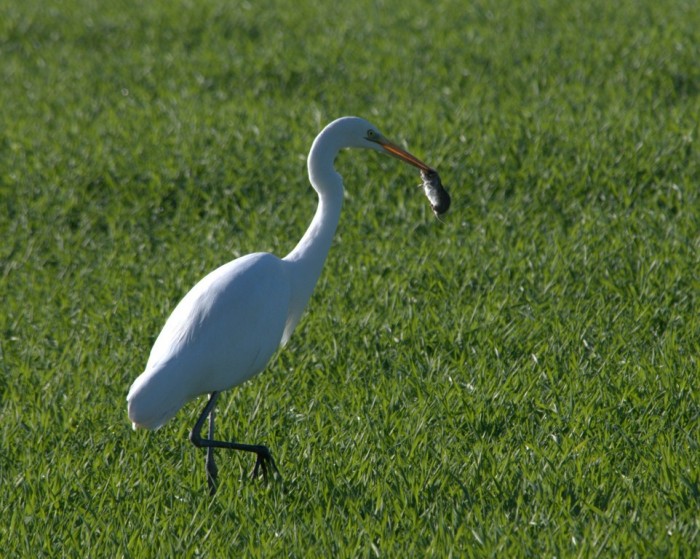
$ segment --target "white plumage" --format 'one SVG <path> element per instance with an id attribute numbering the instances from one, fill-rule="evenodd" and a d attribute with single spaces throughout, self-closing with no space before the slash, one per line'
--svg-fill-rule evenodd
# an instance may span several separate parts
<path id="1" fill-rule="evenodd" d="M 310 226 L 295 248 L 282 259 L 268 253 L 256 253 L 237 258 L 208 274 L 188 292 L 171 314 L 152 348 L 145 370 L 133 383 L 127 396 L 129 417 L 135 428 L 156 429 L 171 419 L 186 402 L 200 395 L 218 393 L 242 383 L 263 370 L 279 346 L 287 341 L 300 319 L 319 277 L 338 223 L 343 201 L 343 183 L 333 166 L 336 155 L 343 148 L 369 148 L 397 157 L 423 170 L 430 168 L 413 156 L 385 139 L 369 122 L 356 117 L 344 117 L 329 124 L 314 140 L 307 162 L 310 182 L 319 195 L 319 205 Z M 261 455 L 263 447 L 203 440 L 193 432 L 192 439 L 199 446 L 222 446 L 256 452 L 265 472 L 265 456 Z M 206 461 L 213 493 L 216 473 L 212 454 Z M 210 438 L 213 430 L 213 401 L 205 410 L 210 413 Z M 197 425 L 201 430 L 202 416 Z"/>

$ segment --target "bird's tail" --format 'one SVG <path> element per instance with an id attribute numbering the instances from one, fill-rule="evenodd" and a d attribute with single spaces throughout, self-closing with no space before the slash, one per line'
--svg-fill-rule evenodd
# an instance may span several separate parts
<path id="1" fill-rule="evenodd" d="M 156 367 L 146 371 L 139 376 L 132 385 L 127 396 L 128 408 L 128 415 L 134 429 L 142 428 L 154 430 L 159 428 L 175 415 L 187 400 L 174 389 L 174 383 L 169 383 L 167 373 L 160 368 Z"/>

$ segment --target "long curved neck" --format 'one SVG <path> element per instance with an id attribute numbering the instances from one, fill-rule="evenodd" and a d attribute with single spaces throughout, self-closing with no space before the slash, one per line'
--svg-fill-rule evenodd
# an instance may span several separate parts
<path id="1" fill-rule="evenodd" d="M 302 264 L 302 267 L 317 278 L 326 259 L 341 213 L 343 198 L 343 189 L 340 177 L 337 173 L 338 184 L 335 188 L 336 194 L 327 194 L 319 191 L 319 202 L 314 216 L 306 232 L 293 250 L 283 259 L 288 262 Z"/>
<path id="2" fill-rule="evenodd" d="M 339 220 L 342 207 L 344 190 L 341 176 L 335 170 L 333 165 L 335 158 L 341 147 L 333 136 L 325 129 L 315 140 L 310 151 L 307 162 L 309 178 L 312 185 L 318 194 L 319 200 L 318 206 L 312 222 L 298 244 L 284 259 L 288 262 L 304 262 L 305 267 L 318 268 L 319 274 L 328 252 Z"/>
<path id="3" fill-rule="evenodd" d="M 283 260 L 288 264 L 287 268 L 292 286 L 292 296 L 287 324 L 283 339 L 284 343 L 300 318 L 318 280 L 331 245 L 340 217 L 343 201 L 343 186 L 342 179 L 333 166 L 334 159 L 341 147 L 334 136 L 322 133 L 314 141 L 307 162 L 310 182 L 318 194 L 319 200 L 318 206 L 310 225 L 297 245 Z"/>

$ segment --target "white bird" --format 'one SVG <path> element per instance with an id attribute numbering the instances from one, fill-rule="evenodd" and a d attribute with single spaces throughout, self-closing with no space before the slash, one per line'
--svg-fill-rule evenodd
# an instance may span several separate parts
<path id="1" fill-rule="evenodd" d="M 209 394 L 209 399 L 190 434 L 193 445 L 207 448 L 206 467 L 210 493 L 215 494 L 217 473 L 213 453 L 215 447 L 253 452 L 258 456 L 252 476 L 257 477 L 260 468 L 266 478 L 268 466 L 278 473 L 270 451 L 266 446 L 213 440 L 215 404 L 219 393 L 244 382 L 263 370 L 279 346 L 286 343 L 300 319 L 319 277 L 339 220 L 343 199 L 342 177 L 334 170 L 334 160 L 342 148 L 367 148 L 391 155 L 427 172 L 431 169 L 417 158 L 386 139 L 372 124 L 358 117 L 345 117 L 336 120 L 325 127 L 313 142 L 307 161 L 309 179 L 319 198 L 318 207 L 309 227 L 295 248 L 283 259 L 268 253 L 255 253 L 240 257 L 209 273 L 190 290 L 175 308 L 153 346 L 145 370 L 132 384 L 127 397 L 129 417 L 134 428 L 157 429 L 170 420 L 186 402 L 200 395 Z M 209 438 L 200 436 L 207 415 L 209 420 Z"/>

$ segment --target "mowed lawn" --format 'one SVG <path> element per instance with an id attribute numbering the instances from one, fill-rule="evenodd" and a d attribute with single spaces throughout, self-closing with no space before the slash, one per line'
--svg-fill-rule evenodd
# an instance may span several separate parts
<path id="1" fill-rule="evenodd" d="M 384 0 L 343 3 L 297 2 L 27 0 L 0 2 L 0 539 L 5 557 L 697 557 L 700 552 L 700 218 L 700 7 L 692 1 L 490 2 Z M 268 483 L 249 479 L 254 457 L 218 451 L 221 486 L 215 498 L 207 495 L 203 453 L 187 441 L 204 399 L 188 403 L 161 431 L 132 431 L 126 412 L 126 392 L 145 365 L 152 344 L 174 305 L 203 274 L 236 257 L 254 251 L 290 252 L 310 221 L 317 201 L 306 177 L 305 158 L 314 136 L 326 123 L 347 113 L 361 116 L 440 171 L 453 205 L 440 221 L 433 216 L 414 169 L 372 152 L 343 152 L 335 165 L 346 181 L 346 200 L 337 235 L 308 310 L 290 341 L 264 373 L 220 398 L 218 436 L 271 447 L 284 480 Z"/>

